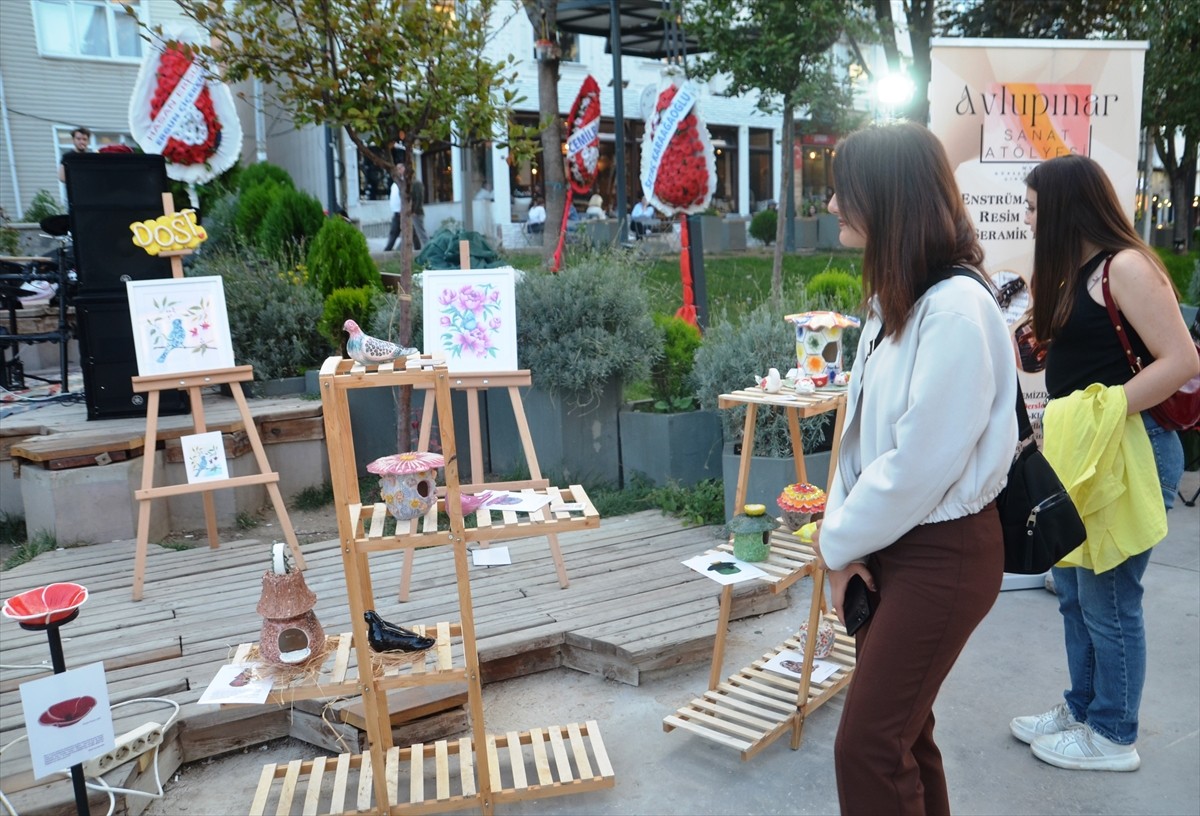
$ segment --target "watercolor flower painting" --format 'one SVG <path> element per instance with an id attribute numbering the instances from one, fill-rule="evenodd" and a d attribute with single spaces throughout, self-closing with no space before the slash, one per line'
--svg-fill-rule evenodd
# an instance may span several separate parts
<path id="1" fill-rule="evenodd" d="M 515 321 L 514 270 L 509 268 L 467 271 L 428 271 L 424 273 L 423 317 L 425 321 L 426 353 L 444 357 L 451 372 L 491 372 L 515 370 L 517 366 Z"/>

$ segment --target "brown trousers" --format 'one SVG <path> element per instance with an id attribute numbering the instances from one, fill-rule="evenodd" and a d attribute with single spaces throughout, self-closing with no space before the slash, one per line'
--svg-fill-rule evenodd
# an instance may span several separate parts
<path id="1" fill-rule="evenodd" d="M 841 812 L 847 816 L 883 816 L 887 814 L 950 814 L 949 800 L 941 755 L 933 739 L 933 705 L 942 684 L 972 632 L 996 602 L 1003 574 L 1003 545 L 999 519 L 993 504 L 976 514 L 956 520 L 918 526 L 872 557 L 869 565 L 878 587 L 873 615 L 857 634 L 857 664 L 848 690 L 835 746 L 835 763 Z"/>

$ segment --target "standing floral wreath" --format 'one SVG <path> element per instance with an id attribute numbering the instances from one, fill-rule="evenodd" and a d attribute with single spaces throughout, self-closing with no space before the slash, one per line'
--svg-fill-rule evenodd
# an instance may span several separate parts
<path id="1" fill-rule="evenodd" d="M 195 46 L 186 38 L 167 39 L 149 52 L 140 69 L 130 103 L 130 125 L 132 134 L 144 151 L 164 155 L 168 177 L 192 184 L 207 182 L 233 165 L 240 155 L 242 135 L 231 93 L 226 85 L 209 75 Z"/>
<path id="2" fill-rule="evenodd" d="M 567 146 L 566 161 L 569 184 L 565 202 L 559 236 L 551 271 L 557 272 L 561 265 L 563 249 L 573 195 L 587 193 L 595 182 L 599 156 L 600 89 L 595 79 L 589 75 L 585 79 L 567 117 Z"/>

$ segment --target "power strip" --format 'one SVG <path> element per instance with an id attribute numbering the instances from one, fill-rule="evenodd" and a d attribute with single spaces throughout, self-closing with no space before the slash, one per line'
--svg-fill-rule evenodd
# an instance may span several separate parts
<path id="1" fill-rule="evenodd" d="M 148 722 L 116 738 L 114 746 L 109 752 L 83 762 L 84 774 L 89 777 L 97 777 L 118 766 L 123 764 L 160 745 L 164 738 L 162 726 L 156 722 Z"/>

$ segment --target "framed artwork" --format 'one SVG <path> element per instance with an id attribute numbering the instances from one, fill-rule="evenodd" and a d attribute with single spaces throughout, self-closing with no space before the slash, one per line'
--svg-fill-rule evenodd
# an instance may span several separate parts
<path id="1" fill-rule="evenodd" d="M 467 270 L 427 270 L 422 275 L 423 302 L 424 352 L 445 358 L 449 371 L 460 373 L 513 371 L 518 369 L 515 318 L 515 270 L 510 267 L 491 269 Z"/>
<path id="2" fill-rule="evenodd" d="M 228 479 L 229 475 L 221 431 L 211 431 L 206 433 L 187 435 L 180 438 L 188 484 Z"/>
<path id="3" fill-rule="evenodd" d="M 139 376 L 190 373 L 231 367 L 235 365 L 222 281 L 219 276 L 132 281 L 126 283 Z"/>

